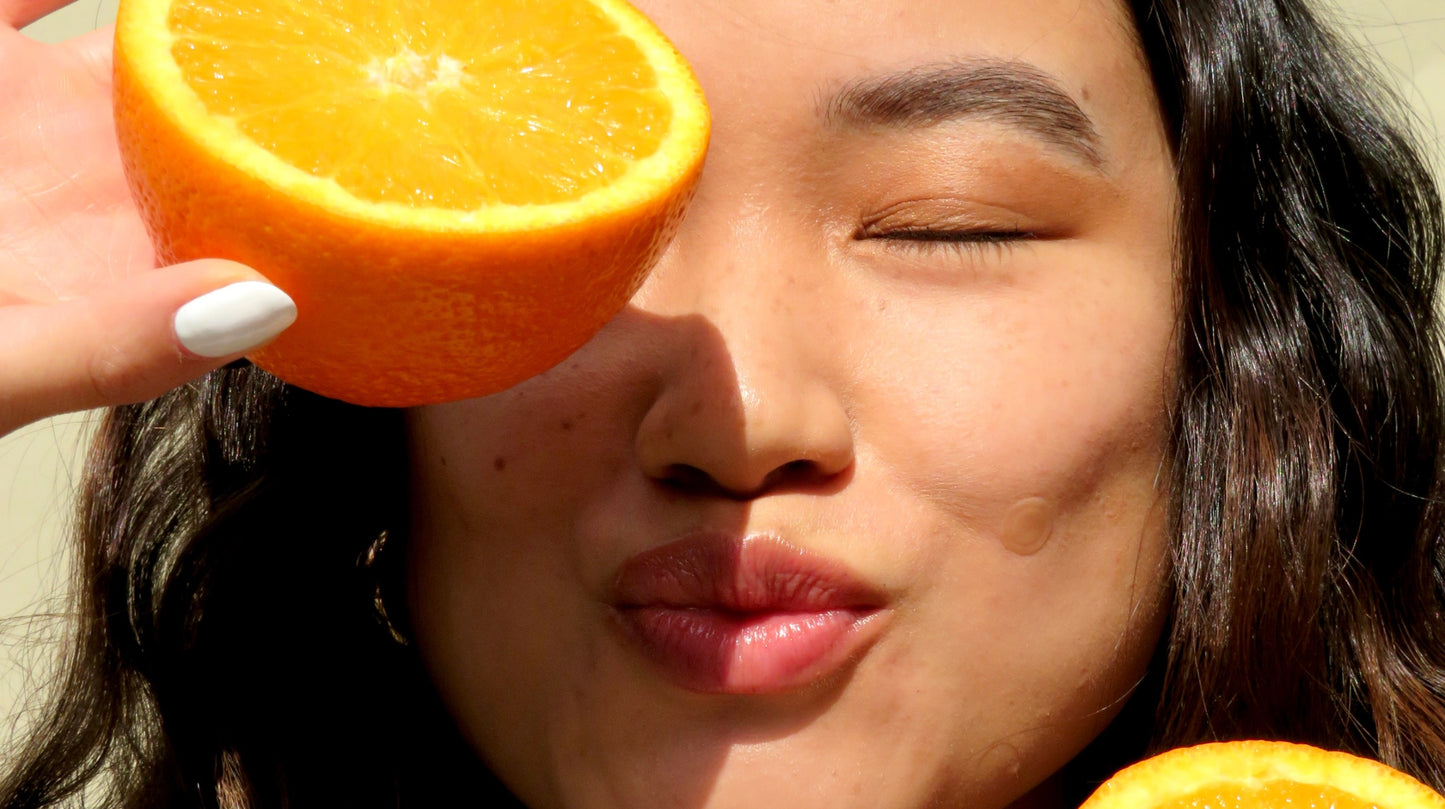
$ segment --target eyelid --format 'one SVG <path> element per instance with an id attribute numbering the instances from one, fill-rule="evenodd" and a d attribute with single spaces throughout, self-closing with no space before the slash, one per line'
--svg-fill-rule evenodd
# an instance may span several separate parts
<path id="1" fill-rule="evenodd" d="M 883 244 L 886 250 L 900 255 L 909 254 L 925 257 L 945 255 L 975 261 L 985 258 L 1002 259 L 1025 243 L 1036 239 L 1037 235 L 1026 231 L 966 230 L 920 229 L 888 231 L 866 234 L 860 231 L 854 238 Z"/>
<path id="2" fill-rule="evenodd" d="M 897 238 L 910 238 L 911 233 L 922 234 L 914 238 L 925 240 L 930 238 L 929 234 L 958 234 L 957 239 L 963 241 L 968 234 L 1007 233 L 1024 233 L 1037 234 L 1037 229 L 1028 218 L 1015 211 L 966 199 L 943 197 L 929 197 L 902 201 L 861 216 L 854 238 L 872 238 L 886 234 L 897 234 Z"/>
<path id="3" fill-rule="evenodd" d="M 1038 233 L 1019 226 L 1015 217 L 973 216 L 945 204 L 942 211 L 935 205 L 922 205 L 901 210 L 896 206 L 882 215 L 865 219 L 854 232 L 853 240 L 879 243 L 890 252 L 928 256 L 944 255 L 963 258 L 971 261 L 985 258 L 1002 259 L 1023 243 L 1041 238 Z M 1015 223 L 1006 224 L 1004 219 L 1015 219 Z"/>
<path id="4" fill-rule="evenodd" d="M 957 217 L 951 217 L 956 221 L 942 221 L 911 217 L 907 219 L 895 218 L 896 225 L 888 226 L 887 216 L 870 222 L 864 222 L 854 233 L 854 241 L 884 242 L 889 249 L 919 253 L 935 253 L 939 252 L 977 254 L 985 252 L 1005 254 L 1022 243 L 1039 239 L 1039 234 L 1015 225 L 989 224 L 959 221 Z"/>

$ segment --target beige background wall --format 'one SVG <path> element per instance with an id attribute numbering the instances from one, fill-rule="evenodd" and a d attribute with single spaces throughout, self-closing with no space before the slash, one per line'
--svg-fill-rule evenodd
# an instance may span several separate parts
<path id="1" fill-rule="evenodd" d="M 46 678 L 48 656 L 64 626 L 56 618 L 66 607 L 62 586 L 68 572 L 65 542 L 72 486 L 81 465 L 77 458 L 92 417 L 79 413 L 30 426 L 0 440 L 0 751 L 12 724 L 24 722 L 27 698 L 32 698 Z M 1363 45 L 1378 55 L 1418 112 L 1423 133 L 1433 146 L 1437 172 L 1445 180 L 1445 150 L 1440 133 L 1445 133 L 1445 0 L 1342 0 L 1339 18 Z M 27 29 L 27 33 L 43 41 L 57 41 L 113 20 L 116 0 L 85 0 L 61 10 Z"/>

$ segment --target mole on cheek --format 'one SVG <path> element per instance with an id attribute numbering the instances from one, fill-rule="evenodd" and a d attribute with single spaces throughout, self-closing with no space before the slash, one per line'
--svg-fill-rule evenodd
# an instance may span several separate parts
<path id="1" fill-rule="evenodd" d="M 504 470 L 506 466 L 506 459 L 502 456 L 495 456 L 493 463 L 493 467 L 498 473 Z"/>
<path id="2" fill-rule="evenodd" d="M 1051 537 L 1054 523 L 1053 511 L 1048 501 L 1041 497 L 1025 497 L 1010 506 L 1004 516 L 999 533 L 1000 542 L 1009 550 L 1020 555 L 1033 555 L 1044 547 Z"/>

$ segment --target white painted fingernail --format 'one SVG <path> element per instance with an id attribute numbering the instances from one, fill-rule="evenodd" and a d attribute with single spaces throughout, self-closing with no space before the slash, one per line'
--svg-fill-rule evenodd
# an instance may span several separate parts
<path id="1" fill-rule="evenodd" d="M 267 342 L 293 323 L 297 313 L 293 300 L 275 285 L 258 281 L 244 281 L 219 288 L 189 301 L 177 310 L 174 320 L 175 334 L 186 349 L 202 357 L 221 357 L 245 351 Z"/>

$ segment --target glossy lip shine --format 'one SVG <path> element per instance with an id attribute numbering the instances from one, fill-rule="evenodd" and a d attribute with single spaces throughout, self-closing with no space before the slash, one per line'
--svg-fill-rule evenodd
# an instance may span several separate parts
<path id="1" fill-rule="evenodd" d="M 623 563 L 613 587 L 613 609 L 625 637 L 672 680 L 686 689 L 707 693 L 757 694 L 782 692 L 800 688 L 835 671 L 856 658 L 879 634 L 886 598 L 882 591 L 864 582 L 836 561 L 807 553 L 773 537 L 740 538 L 700 533 L 639 554 Z"/>

